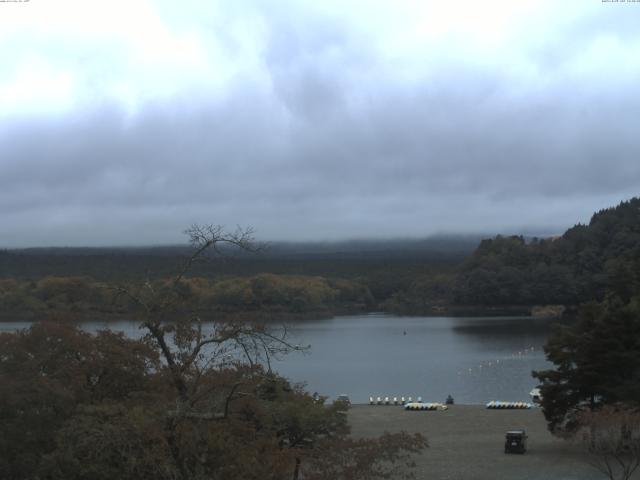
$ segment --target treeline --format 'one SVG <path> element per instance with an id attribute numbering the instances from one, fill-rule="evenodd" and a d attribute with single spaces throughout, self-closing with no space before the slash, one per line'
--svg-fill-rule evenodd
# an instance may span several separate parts
<path id="1" fill-rule="evenodd" d="M 482 241 L 472 256 L 465 261 L 455 282 L 452 293 L 454 303 L 480 305 L 513 304 L 525 305 L 542 304 L 576 305 L 593 300 L 602 300 L 607 290 L 614 290 L 627 300 L 640 284 L 640 198 L 634 198 L 613 208 L 601 210 L 593 215 L 588 225 L 576 225 L 559 238 L 525 240 L 522 236 L 502 237 Z"/>
<path id="2" fill-rule="evenodd" d="M 188 277 L 181 280 L 176 290 L 179 294 L 179 299 L 184 308 L 206 314 L 221 312 L 229 313 L 248 312 L 332 315 L 337 313 L 368 310 L 373 306 L 374 300 L 368 288 L 358 281 L 295 275 L 261 274 L 249 277 L 236 277 L 219 280 L 211 280 L 199 277 Z M 59 316 L 63 314 L 73 314 L 79 319 L 92 315 L 125 315 L 131 310 L 133 301 L 129 295 L 123 295 L 120 284 L 96 281 L 89 277 L 49 277 L 31 281 L 15 279 L 0 279 L 0 308 L 8 318 L 39 317 L 48 314 Z M 169 291 L 174 287 L 169 279 L 157 279 L 136 287 L 126 287 L 131 294 L 142 288 L 149 288 L 158 292 Z"/>
<path id="3" fill-rule="evenodd" d="M 474 250 L 482 236 L 468 236 L 434 237 L 421 240 L 400 240 L 311 243 L 268 243 L 258 253 L 251 253 L 240 250 L 223 249 L 224 257 L 210 256 L 192 267 L 190 275 L 212 279 L 230 276 L 251 276 L 263 273 L 270 273 L 282 275 L 307 275 L 331 278 L 378 278 L 378 283 L 388 273 L 389 279 L 429 267 L 437 268 L 458 264 Z M 41 248 L 0 250 L 0 276 L 24 279 L 42 278 L 48 276 L 68 277 L 73 276 L 86 276 L 102 281 L 140 280 L 140 278 L 162 278 L 172 274 L 192 252 L 188 246 L 169 246 L 165 247 L 109 248 Z"/>
<path id="4" fill-rule="evenodd" d="M 464 237 L 427 242 L 381 242 L 307 245 L 277 244 L 269 251 L 255 255 L 243 254 L 209 259 L 192 267 L 191 278 L 185 280 L 184 291 L 201 310 L 234 312 L 243 311 L 328 315 L 367 310 L 382 310 L 405 314 L 426 314 L 525 313 L 532 305 L 558 305 L 575 306 L 590 300 L 602 300 L 608 288 L 629 297 L 640 281 L 640 199 L 634 198 L 617 206 L 594 213 L 588 225 L 576 225 L 559 237 L 541 239 L 518 236 L 500 236 L 486 240 Z M 61 311 L 119 313 L 129 308 L 120 297 L 114 300 L 111 287 L 124 283 L 139 283 L 145 278 L 158 285 L 180 266 L 189 250 L 184 247 L 129 249 L 42 249 L 19 251 L 0 251 L 0 305 L 5 313 Z M 477 247 L 474 252 L 470 246 L 475 240 Z"/>
<path id="5" fill-rule="evenodd" d="M 239 251 L 225 251 L 223 257 L 209 257 L 193 265 L 183 287 L 185 293 L 202 312 L 237 312 L 290 313 L 294 315 L 330 316 L 335 314 L 386 309 L 399 311 L 396 307 L 408 298 L 406 292 L 414 292 L 427 283 L 446 295 L 446 282 L 440 285 L 442 279 L 453 271 L 473 249 L 480 237 L 440 237 L 423 240 L 297 244 L 277 243 L 256 254 Z M 65 248 L 10 250 L 0 251 L 0 307 L 5 319 L 59 312 L 72 313 L 79 317 L 87 315 L 112 314 L 120 315 L 130 307 L 124 297 L 114 297 L 114 287 L 123 284 L 142 284 L 148 279 L 157 289 L 179 268 L 192 251 L 187 247 L 150 247 L 146 248 Z"/>
<path id="6" fill-rule="evenodd" d="M 551 432 L 567 435 L 583 436 L 590 453 L 605 454 L 619 462 L 619 467 L 626 468 L 627 461 L 639 458 L 628 454 L 632 451 L 638 452 L 639 436 L 632 437 L 630 425 L 638 425 L 640 398 L 640 199 L 635 198 L 614 208 L 600 211 L 593 216 L 588 226 L 578 226 L 571 229 L 561 238 L 549 245 L 533 245 L 529 247 L 532 254 L 543 252 L 558 265 L 566 267 L 568 272 L 564 282 L 556 285 L 560 290 L 555 298 L 580 302 L 573 322 L 556 328 L 544 347 L 547 359 L 554 367 L 533 373 L 540 383 L 543 410 Z M 595 443 L 594 438 L 607 438 L 606 446 Z M 611 426 L 623 424 L 617 431 Z M 521 293 L 528 285 L 523 283 Z"/>
<path id="7" fill-rule="evenodd" d="M 588 301 L 603 299 L 607 291 L 617 291 L 624 301 L 629 299 L 640 283 L 640 199 L 634 198 L 612 208 L 601 210 L 593 215 L 588 225 L 577 225 L 569 229 L 562 236 L 542 239 L 519 236 L 499 236 L 481 241 L 475 251 L 456 265 L 424 271 L 416 271 L 405 277 L 406 281 L 382 300 L 381 309 L 406 314 L 519 314 L 528 312 L 534 305 L 560 305 L 573 307 Z"/>

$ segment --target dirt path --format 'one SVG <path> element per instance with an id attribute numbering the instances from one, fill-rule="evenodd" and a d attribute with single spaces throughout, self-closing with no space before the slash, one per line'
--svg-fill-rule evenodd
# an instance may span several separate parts
<path id="1" fill-rule="evenodd" d="M 542 413 L 539 409 L 523 410 L 488 410 L 481 406 L 455 405 L 447 411 L 405 411 L 402 407 L 385 406 L 354 405 L 348 413 L 353 435 L 361 437 L 376 436 L 386 431 L 391 432 L 405 431 L 423 433 L 428 439 L 430 446 L 424 453 L 416 458 L 418 479 L 441 480 L 495 480 L 499 479 L 528 480 L 597 480 L 605 478 L 589 465 L 576 446 L 553 437 L 547 430 Z M 504 454 L 504 432 L 516 429 L 525 429 L 528 435 L 528 451 L 524 455 Z M 635 479 L 640 477 L 636 471 Z"/>

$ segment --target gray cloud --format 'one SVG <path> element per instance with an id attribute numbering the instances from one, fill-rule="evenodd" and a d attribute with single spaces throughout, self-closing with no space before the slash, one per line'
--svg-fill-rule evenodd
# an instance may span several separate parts
<path id="1" fill-rule="evenodd" d="M 225 88 L 209 88 L 196 79 L 177 93 L 144 100 L 133 111 L 104 92 L 104 75 L 128 79 L 117 48 L 82 68 L 83 49 L 64 45 L 45 49 L 46 57 L 78 69 L 82 90 L 97 95 L 68 110 L 9 115 L 0 118 L 0 217 L 3 225 L 0 245 L 154 244 L 181 241 L 180 231 L 193 222 L 253 225 L 262 239 L 322 239 L 427 235 L 438 232 L 554 231 L 588 219 L 593 211 L 637 194 L 640 183 L 640 141 L 636 134 L 640 102 L 640 63 L 626 61 L 640 51 L 640 35 L 634 32 L 628 17 L 640 12 L 591 9 L 557 23 L 572 28 L 542 32 L 542 39 L 508 46 L 513 58 L 467 58 L 454 42 L 450 53 L 426 51 L 395 60 L 346 18 L 320 14 L 307 8 L 265 10 L 262 4 L 240 3 L 210 25 L 204 20 L 201 37 L 247 64 L 231 73 Z M 257 20 L 261 34 L 235 36 L 219 24 L 244 15 Z M 193 19 L 178 17 L 175 25 L 190 25 Z M 249 56 L 244 41 L 257 45 Z M 608 57 L 600 50 L 613 47 Z"/>

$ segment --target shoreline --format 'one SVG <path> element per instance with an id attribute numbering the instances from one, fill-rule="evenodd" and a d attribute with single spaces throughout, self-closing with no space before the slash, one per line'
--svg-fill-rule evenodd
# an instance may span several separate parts
<path id="1" fill-rule="evenodd" d="M 445 317 L 458 318 L 493 317 L 503 317 L 562 318 L 562 313 L 550 312 L 541 310 L 547 314 L 536 314 L 536 306 L 521 307 L 517 306 L 473 307 L 452 306 L 446 308 L 417 312 L 398 312 L 394 311 L 345 309 L 333 311 L 322 310 L 299 313 L 284 311 L 240 311 L 234 312 L 218 311 L 202 313 L 203 321 L 208 321 L 207 317 L 214 319 L 218 318 L 258 320 L 267 323 L 292 321 L 296 322 L 329 319 L 345 316 L 362 315 L 385 315 L 403 317 L 414 317 L 437 318 Z M 0 315 L 0 323 L 23 322 L 34 322 L 46 320 L 80 323 L 93 321 L 116 322 L 128 320 L 126 312 L 113 312 L 93 310 L 87 311 L 62 311 L 58 310 L 29 312 L 21 311 L 12 312 L 4 310 Z"/>

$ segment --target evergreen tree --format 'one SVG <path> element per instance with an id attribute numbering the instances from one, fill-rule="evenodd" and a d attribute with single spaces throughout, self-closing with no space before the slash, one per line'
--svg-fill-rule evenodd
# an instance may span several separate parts
<path id="1" fill-rule="evenodd" d="M 636 297 L 626 304 L 617 296 L 611 295 L 603 303 L 591 303 L 582 307 L 575 325 L 560 327 L 548 340 L 545 350 L 548 360 L 555 364 L 556 369 L 533 372 L 534 377 L 541 381 L 542 406 L 551 431 L 571 433 L 577 426 L 580 413 L 586 410 L 595 410 L 605 405 L 622 404 L 640 407 L 640 297 Z"/>

